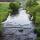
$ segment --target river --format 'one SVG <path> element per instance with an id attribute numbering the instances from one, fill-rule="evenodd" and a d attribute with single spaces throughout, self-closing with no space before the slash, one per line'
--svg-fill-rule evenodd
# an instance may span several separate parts
<path id="1" fill-rule="evenodd" d="M 7 21 L 6 19 L 3 23 L 2 21 L 4 27 L 3 34 L 4 35 L 5 35 L 3 40 L 35 40 L 37 35 L 35 33 L 34 35 L 34 30 L 35 26 L 33 25 L 32 21 L 29 20 L 30 15 L 25 12 L 27 11 L 22 8 L 19 8 L 18 12 L 19 10 L 19 14 L 16 16 L 12 15 L 12 16 L 9 15 L 7 19 Z"/>

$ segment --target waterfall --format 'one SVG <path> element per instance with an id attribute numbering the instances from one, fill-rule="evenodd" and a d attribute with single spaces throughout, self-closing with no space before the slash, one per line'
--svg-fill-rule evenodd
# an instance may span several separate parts
<path id="1" fill-rule="evenodd" d="M 3 33 L 5 36 L 4 40 L 35 40 L 36 38 L 36 34 L 34 34 L 34 30 L 35 26 L 33 25 L 32 21 L 29 20 L 29 16 L 31 16 L 25 12 L 27 11 L 22 8 L 18 8 L 20 9 L 18 10 L 19 14 L 16 16 L 11 16 L 9 15 L 7 19 L 7 21 L 6 19 L 3 23 L 2 21 L 4 28 Z"/>
<path id="2" fill-rule="evenodd" d="M 5 35 L 6 34 L 6 37 L 4 39 L 7 40 L 9 38 L 9 40 L 19 40 L 20 39 L 20 40 L 24 40 L 25 39 L 25 40 L 35 40 L 36 39 L 36 34 L 35 35 L 33 31 L 34 31 L 34 28 L 35 28 L 33 24 L 32 21 L 29 20 L 29 17 L 30 15 L 26 13 L 26 10 L 23 9 L 23 8 L 19 8 L 19 14 L 17 16 L 10 16 L 10 14 L 7 19 L 6 21 L 3 22 L 4 23 L 4 32 L 3 33 Z M 23 31 L 22 33 L 21 31 Z M 10 36 L 12 36 L 10 37 Z M 9 35 L 10 34 L 10 35 Z M 16 37 L 17 36 L 17 37 Z M 25 36 L 25 37 L 24 36 Z M 16 38 L 16 39 L 15 39 Z"/>
<path id="3" fill-rule="evenodd" d="M 31 25 L 32 21 L 29 20 L 29 17 L 30 15 L 26 13 L 26 10 L 24 10 L 23 8 L 19 8 L 19 13 L 18 16 L 11 16 L 9 15 L 7 19 L 5 22 L 3 22 L 4 23 L 4 27 L 7 27 L 8 26 L 10 27 L 10 24 L 13 24 L 11 25 L 12 27 L 13 25 L 19 25 L 20 24 L 20 25 L 24 25 L 24 24 Z M 9 25 L 8 24 L 9 24 Z M 28 27 L 28 26 L 27 27 Z M 30 26 L 29 27 L 30 27 Z"/>

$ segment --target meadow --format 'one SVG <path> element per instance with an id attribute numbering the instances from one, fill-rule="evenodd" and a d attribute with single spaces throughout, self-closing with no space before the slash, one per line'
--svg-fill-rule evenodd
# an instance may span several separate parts
<path id="1" fill-rule="evenodd" d="M 8 10 L 9 6 L 9 2 L 0 2 L 0 18 L 2 22 L 4 20 L 8 17 L 6 16 L 10 13 L 8 13 L 9 9 Z"/>

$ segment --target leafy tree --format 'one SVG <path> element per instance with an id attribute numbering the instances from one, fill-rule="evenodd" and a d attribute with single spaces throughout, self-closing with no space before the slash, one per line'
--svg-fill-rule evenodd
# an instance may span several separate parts
<path id="1" fill-rule="evenodd" d="M 28 0 L 26 4 L 26 8 L 29 7 L 35 6 L 34 7 L 38 5 L 37 0 Z"/>
<path id="2" fill-rule="evenodd" d="M 27 3 L 28 6 L 26 6 L 26 10 L 30 11 L 33 16 L 33 20 L 35 25 L 36 25 L 36 28 L 34 32 L 37 33 L 37 36 L 40 37 L 40 28 L 37 27 L 40 27 L 40 16 L 39 15 L 40 15 L 40 5 L 37 3 L 37 0 L 33 0 L 33 2 L 32 1 L 30 3 L 29 2 Z M 31 3 L 32 3 L 32 4 Z M 30 4 L 31 4 L 31 5 Z M 38 14 L 38 15 L 37 14 Z M 40 40 L 40 39 L 39 40 Z"/>
<path id="3" fill-rule="evenodd" d="M 36 16 L 36 9 L 35 9 L 37 5 L 38 5 L 37 0 L 28 0 L 26 4 L 26 10 L 28 10 L 30 14 L 31 13 L 33 16 L 33 20 L 35 24 Z M 34 12 L 34 10 L 35 10 L 35 11 Z"/>
<path id="4" fill-rule="evenodd" d="M 38 19 L 37 18 L 38 16 L 36 18 L 37 12 L 40 13 L 40 5 L 37 6 L 35 7 L 34 8 L 32 12 L 34 19 L 33 19 L 34 20 L 34 23 L 37 23 Z M 39 14 L 40 15 L 40 14 Z M 40 19 L 39 19 L 40 20 Z M 37 21 L 36 20 L 37 20 Z M 40 22 L 40 21 L 39 21 Z"/>
<path id="5" fill-rule="evenodd" d="M 18 10 L 20 6 L 20 4 L 16 2 L 11 3 L 9 5 L 10 10 L 11 8 L 11 15 L 13 15 L 14 13 L 14 15 L 18 13 Z"/>

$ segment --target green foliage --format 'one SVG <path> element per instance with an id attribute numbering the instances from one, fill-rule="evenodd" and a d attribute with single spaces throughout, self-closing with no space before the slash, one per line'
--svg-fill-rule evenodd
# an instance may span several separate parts
<path id="1" fill-rule="evenodd" d="M 9 7 L 11 11 L 10 10 L 11 14 L 12 15 L 18 14 L 18 9 L 20 8 L 20 4 L 16 2 L 12 2 L 14 3 L 10 3 L 9 6 Z"/>
<path id="2" fill-rule="evenodd" d="M 27 9 L 30 13 L 34 13 L 36 11 L 34 11 L 37 5 L 39 5 L 37 2 L 37 0 L 28 0 L 26 4 L 26 11 Z"/>
<path id="3" fill-rule="evenodd" d="M 33 15 L 33 21 L 34 21 L 36 28 L 34 32 L 37 33 L 37 37 L 39 37 L 39 38 L 37 38 L 37 40 L 40 40 L 40 6 L 39 3 L 38 4 L 36 0 L 32 0 L 32 1 L 30 0 L 30 1 L 28 0 L 27 4 L 26 4 L 26 10 L 29 11 L 29 13 L 31 13 Z M 32 2 L 33 1 L 33 2 Z"/>
<path id="4" fill-rule="evenodd" d="M 37 33 L 37 37 L 40 37 L 40 28 L 39 27 L 35 27 L 37 28 L 33 31 L 36 33 Z"/>
<path id="5" fill-rule="evenodd" d="M 34 12 L 40 12 L 40 5 L 39 5 L 34 8 Z"/>
<path id="6" fill-rule="evenodd" d="M 8 4 L 10 3 L 0 2 L 0 34 L 3 30 L 3 27 L 2 22 L 6 20 L 8 15 Z"/>
<path id="7" fill-rule="evenodd" d="M 1 17 L 0 15 L 1 22 L 5 21 L 8 16 L 9 12 L 8 14 L 9 8 L 8 10 L 9 5 L 8 7 L 9 3 L 7 2 L 0 2 L 1 6 L 0 7 L 0 13 Z"/>
<path id="8" fill-rule="evenodd" d="M 2 24 L 1 23 L 3 23 L 1 22 L 1 17 L 0 17 L 0 32 L 1 32 L 3 27 L 2 27 Z M 1 16 L 1 15 L 0 15 Z"/>
<path id="9" fill-rule="evenodd" d="M 33 16 L 33 20 L 35 24 L 36 18 L 36 13 L 38 10 L 38 8 L 36 6 L 40 5 L 37 3 L 37 0 L 28 0 L 26 4 L 26 10 L 28 10 L 30 14 L 31 13 Z"/>
<path id="10" fill-rule="evenodd" d="M 29 7 L 35 6 L 34 7 L 39 4 L 35 1 L 37 0 L 28 0 L 26 4 L 26 8 Z"/>
<path id="11" fill-rule="evenodd" d="M 38 37 L 37 40 L 40 40 L 40 37 Z"/>
<path id="12" fill-rule="evenodd" d="M 14 11 L 17 11 L 18 10 L 20 6 L 19 3 L 15 2 L 9 4 L 9 8 Z"/>

